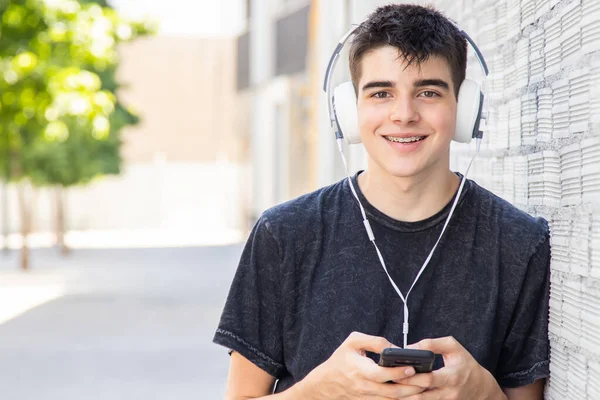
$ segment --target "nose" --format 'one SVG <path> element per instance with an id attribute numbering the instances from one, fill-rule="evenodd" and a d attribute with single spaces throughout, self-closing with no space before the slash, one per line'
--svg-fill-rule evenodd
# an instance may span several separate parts
<path id="1" fill-rule="evenodd" d="M 393 122 L 397 122 L 407 124 L 413 122 L 417 122 L 420 118 L 417 106 L 415 101 L 409 96 L 398 96 L 396 100 L 391 104 L 390 115 L 390 120 Z"/>

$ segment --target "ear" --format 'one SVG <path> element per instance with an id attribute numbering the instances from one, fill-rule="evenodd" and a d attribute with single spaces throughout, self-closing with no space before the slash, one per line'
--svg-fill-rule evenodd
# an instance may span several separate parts
<path id="1" fill-rule="evenodd" d="M 460 87 L 458 97 L 456 124 L 456 131 L 453 140 L 462 143 L 470 143 L 473 137 L 477 134 L 479 127 L 483 97 L 479 84 L 473 80 L 465 79 Z"/>
<path id="2" fill-rule="evenodd" d="M 339 85 L 334 89 L 333 104 L 337 123 L 344 137 L 345 141 L 349 144 L 356 144 L 361 143 L 358 121 L 357 103 L 357 99 L 354 87 L 350 80 Z"/>

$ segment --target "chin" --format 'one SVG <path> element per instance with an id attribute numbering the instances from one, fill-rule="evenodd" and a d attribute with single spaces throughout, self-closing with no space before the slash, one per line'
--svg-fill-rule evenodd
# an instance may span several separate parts
<path id="1" fill-rule="evenodd" d="M 378 168 L 382 172 L 389 176 L 397 178 L 408 178 L 417 176 L 423 173 L 425 169 L 423 166 L 415 166 L 414 163 L 409 164 L 401 163 L 405 165 L 400 165 L 396 163 L 383 164 L 379 163 L 379 166 L 382 166 L 384 168 Z"/>
<path id="2" fill-rule="evenodd" d="M 409 169 L 393 168 L 395 169 L 390 169 L 386 170 L 387 174 L 396 178 L 409 178 L 418 176 L 422 171 L 421 169 L 415 169 L 413 168 Z"/>
<path id="3" fill-rule="evenodd" d="M 412 157 L 404 158 L 390 157 L 380 158 L 377 164 L 379 168 L 383 170 L 387 175 L 399 178 L 404 178 L 419 177 L 424 178 L 430 175 L 438 175 L 440 171 L 449 169 L 449 166 L 445 163 L 442 155 L 424 155 L 424 154 L 419 157 Z"/>

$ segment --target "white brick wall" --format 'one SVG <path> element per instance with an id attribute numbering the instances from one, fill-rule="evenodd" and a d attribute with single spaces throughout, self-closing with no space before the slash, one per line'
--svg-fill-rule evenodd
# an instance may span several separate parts
<path id="1" fill-rule="evenodd" d="M 479 45 L 490 67 L 486 96 L 490 109 L 489 121 L 481 152 L 471 170 L 470 177 L 527 212 L 545 217 L 551 224 L 552 264 L 550 319 L 551 359 L 551 375 L 546 398 L 560 400 L 600 399 L 600 0 L 415 0 L 421 4 L 432 4 L 456 21 Z M 464 171 L 474 151 L 474 145 L 453 145 L 451 166 L 455 170 Z M 382 0 L 354 0 L 352 20 L 358 24 L 374 7 L 390 2 Z M 468 77 L 477 79 L 482 76 L 472 51 L 469 60 Z M 365 156 L 351 157 L 352 170 L 365 167 Z"/>

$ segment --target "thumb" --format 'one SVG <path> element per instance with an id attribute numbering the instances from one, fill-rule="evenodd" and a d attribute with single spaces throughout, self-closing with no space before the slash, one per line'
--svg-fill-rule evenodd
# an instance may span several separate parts
<path id="1" fill-rule="evenodd" d="M 383 337 L 368 335 L 363 333 L 357 332 L 352 332 L 348 337 L 344 343 L 344 344 L 353 349 L 359 351 L 368 351 L 376 353 L 380 353 L 386 348 L 393 347 L 397 347 Z"/>

